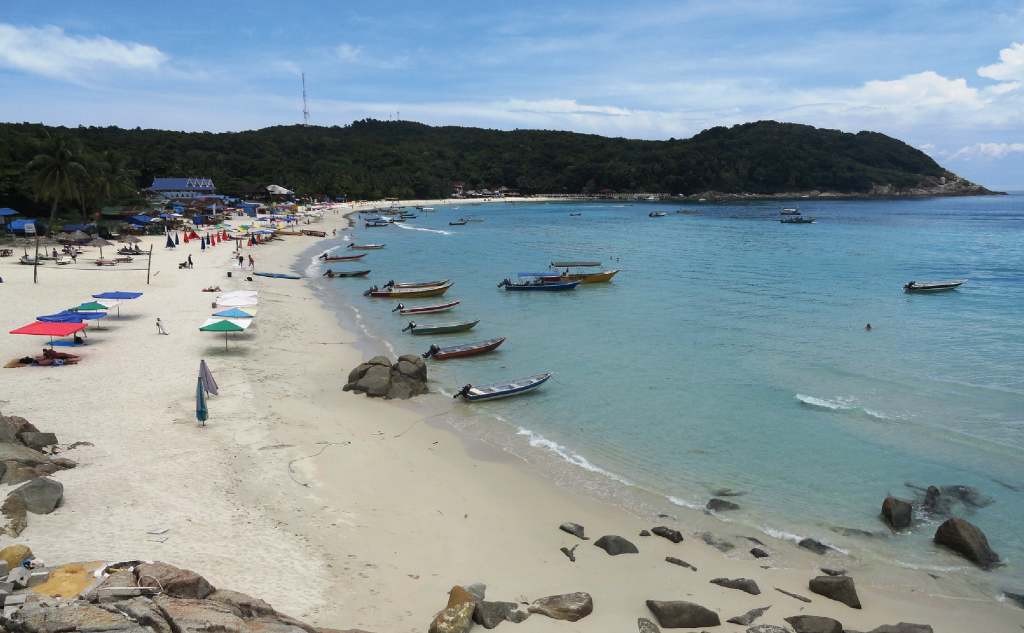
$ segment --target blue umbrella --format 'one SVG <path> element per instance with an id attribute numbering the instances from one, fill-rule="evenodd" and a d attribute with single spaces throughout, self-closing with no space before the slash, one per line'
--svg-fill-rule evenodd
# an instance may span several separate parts
<path id="1" fill-rule="evenodd" d="M 254 316 L 252 314 L 236 308 L 231 308 L 231 309 L 218 312 L 212 315 L 218 317 L 231 318 L 251 318 Z"/>
<path id="2" fill-rule="evenodd" d="M 174 242 L 175 246 L 180 245 L 178 233 L 175 233 L 174 236 Z"/>
<path id="3" fill-rule="evenodd" d="M 196 417 L 205 427 L 205 422 L 208 418 L 208 409 L 206 396 L 204 388 L 202 376 L 200 375 L 197 382 L 196 403 Z"/>
<path id="4" fill-rule="evenodd" d="M 201 250 L 205 251 L 206 247 L 206 243 L 205 239 L 201 239 Z"/>
<path id="5" fill-rule="evenodd" d="M 170 234 L 168 232 L 167 237 L 167 241 L 165 247 L 166 248 L 175 248 L 175 245 L 173 240 Z"/>

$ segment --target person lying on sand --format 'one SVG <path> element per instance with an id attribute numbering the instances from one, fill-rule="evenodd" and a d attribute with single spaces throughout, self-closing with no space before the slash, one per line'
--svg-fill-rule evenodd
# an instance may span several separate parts
<path id="1" fill-rule="evenodd" d="M 220 292 L 222 291 L 220 287 L 218 286 L 210 286 L 212 287 L 205 288 L 201 291 L 206 292 Z"/>
<path id="2" fill-rule="evenodd" d="M 43 349 L 43 355 L 33 359 L 35 363 L 45 366 L 55 365 L 76 364 L 80 361 L 80 356 L 58 352 L 48 349 Z"/>

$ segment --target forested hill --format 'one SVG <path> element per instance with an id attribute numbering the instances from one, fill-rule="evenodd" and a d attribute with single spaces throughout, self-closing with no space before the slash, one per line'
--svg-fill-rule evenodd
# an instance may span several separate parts
<path id="1" fill-rule="evenodd" d="M 453 181 L 464 181 L 467 189 L 510 187 L 524 193 L 589 193 L 604 190 L 682 194 L 706 192 L 769 194 L 811 191 L 867 193 L 886 186 L 890 192 L 938 185 L 940 177 L 955 177 L 922 152 L 886 135 L 872 132 L 851 133 L 769 121 L 708 129 L 687 140 L 643 141 L 566 132 L 531 130 L 502 131 L 459 127 L 433 127 L 413 122 L 364 120 L 342 127 L 282 126 L 236 133 L 194 133 L 109 127 L 56 128 L 32 124 L 0 124 L 0 203 L 12 204 L 32 194 L 24 166 L 39 152 L 45 138 L 62 132 L 81 140 L 84 151 L 96 154 L 113 149 L 124 155 L 140 189 L 151 184 L 153 177 L 209 176 L 221 193 L 241 195 L 244 183 L 279 184 L 303 194 L 324 194 L 354 198 L 432 198 L 450 195 Z"/>

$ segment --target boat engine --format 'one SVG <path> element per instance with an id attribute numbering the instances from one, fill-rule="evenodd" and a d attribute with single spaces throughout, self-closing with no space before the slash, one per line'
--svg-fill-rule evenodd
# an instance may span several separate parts
<path id="1" fill-rule="evenodd" d="M 464 397 L 472 387 L 472 384 L 467 384 L 454 395 L 453 394 L 453 399 L 462 396 Z"/>
<path id="2" fill-rule="evenodd" d="M 511 285 L 511 281 L 509 278 L 505 278 L 502 282 L 499 283 L 497 287 L 500 288 L 504 286 Z"/>
<path id="3" fill-rule="evenodd" d="M 430 357 L 436 355 L 440 348 L 436 344 L 432 344 L 426 353 L 422 354 L 422 357 L 425 359 Z"/>
<path id="4" fill-rule="evenodd" d="M 409 325 L 404 328 L 403 328 L 402 332 L 413 330 L 416 326 L 415 322 L 410 322 Z"/>
<path id="5" fill-rule="evenodd" d="M 362 294 L 364 295 L 362 296 L 369 296 L 371 293 L 379 291 L 379 288 L 375 285 L 374 285 Z"/>
<path id="6" fill-rule="evenodd" d="M 330 269 L 328 269 L 324 274 L 324 276 L 332 277 L 333 275 L 333 271 Z"/>
<path id="7" fill-rule="evenodd" d="M 392 279 L 384 285 L 384 289 L 390 290 L 394 288 L 395 284 L 394 280 Z"/>
<path id="8" fill-rule="evenodd" d="M 398 311 L 402 309 L 404 309 L 404 304 L 400 303 L 399 303 L 396 308 L 393 309 L 392 312 Z"/>
<path id="9" fill-rule="evenodd" d="M 353 248 L 354 245 L 355 244 L 350 242 L 346 248 Z"/>
<path id="10" fill-rule="evenodd" d="M 318 257 L 321 259 L 326 259 L 327 255 L 326 251 L 325 253 L 323 253 Z"/>

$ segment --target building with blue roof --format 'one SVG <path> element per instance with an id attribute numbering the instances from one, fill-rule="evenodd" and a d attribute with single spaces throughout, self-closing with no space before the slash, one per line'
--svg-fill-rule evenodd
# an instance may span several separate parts
<path id="1" fill-rule="evenodd" d="M 155 178 L 153 184 L 146 190 L 152 193 L 154 197 L 169 199 L 195 198 L 215 194 L 216 187 L 210 178 Z"/>

